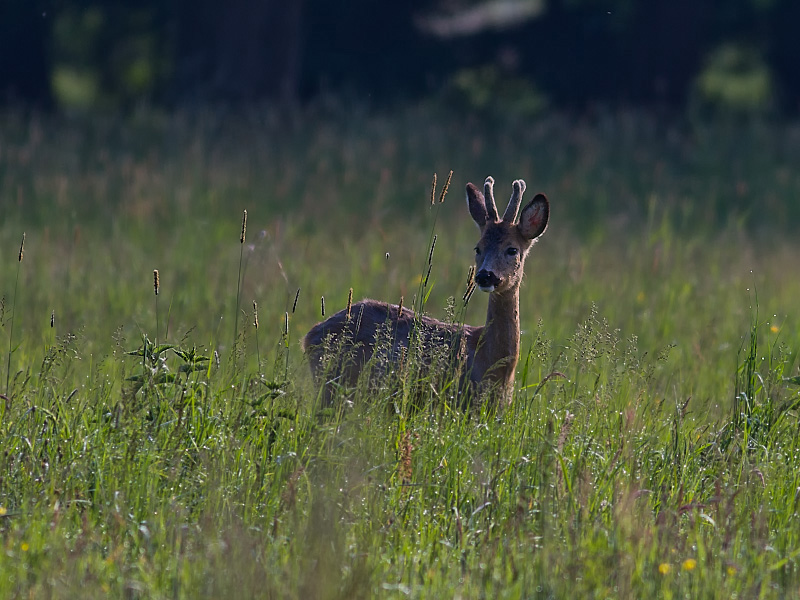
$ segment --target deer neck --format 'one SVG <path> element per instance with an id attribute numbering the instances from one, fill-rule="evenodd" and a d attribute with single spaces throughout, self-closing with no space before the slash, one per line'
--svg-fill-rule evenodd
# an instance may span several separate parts
<path id="1" fill-rule="evenodd" d="M 519 288 L 517 287 L 502 293 L 494 292 L 490 294 L 488 303 L 487 318 L 476 353 L 475 360 L 481 378 L 507 383 L 513 380 L 518 359 L 520 344 L 519 295 Z"/>

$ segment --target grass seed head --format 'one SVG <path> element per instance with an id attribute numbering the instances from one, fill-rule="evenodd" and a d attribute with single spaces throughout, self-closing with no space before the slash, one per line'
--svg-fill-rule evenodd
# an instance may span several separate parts
<path id="1" fill-rule="evenodd" d="M 346 315 L 347 320 L 349 321 L 351 317 L 352 300 L 353 296 L 353 289 L 352 286 L 349 290 L 348 298 L 347 302 Z"/>
<path id="2" fill-rule="evenodd" d="M 18 258 L 18 262 L 20 262 L 23 260 L 24 252 L 24 246 L 26 234 L 23 232 L 20 248 Z"/>
<path id="3" fill-rule="evenodd" d="M 240 242 L 242 244 L 244 244 L 246 236 L 247 215 L 247 211 L 246 208 L 243 212 L 242 225 L 241 231 Z"/>
<path id="4" fill-rule="evenodd" d="M 324 296 L 321 296 L 320 302 L 321 306 L 321 314 L 323 318 L 325 315 L 325 301 Z"/>
<path id="5" fill-rule="evenodd" d="M 156 296 L 159 294 L 160 285 L 159 272 L 156 268 L 153 272 L 154 282 L 154 292 Z"/>
<path id="6" fill-rule="evenodd" d="M 296 313 L 295 312 L 298 301 L 301 288 L 298 288 L 295 296 L 292 308 L 292 314 Z"/>
<path id="7" fill-rule="evenodd" d="M 254 318 L 253 325 L 257 330 L 259 325 L 258 320 L 258 311 L 257 302 L 253 300 L 253 312 Z"/>
<path id="8" fill-rule="evenodd" d="M 473 281 L 468 285 L 462 298 L 465 306 L 468 304 L 476 288 L 476 283 Z"/>
<path id="9" fill-rule="evenodd" d="M 438 174 L 434 173 L 432 182 L 430 199 L 431 201 L 431 205 L 435 205 L 436 191 L 437 179 L 437 175 Z"/>
<path id="10" fill-rule="evenodd" d="M 454 171 L 450 170 L 449 174 L 441 193 L 439 199 L 439 203 L 443 203 L 451 182 L 453 172 Z"/>
<path id="11" fill-rule="evenodd" d="M 434 252 L 437 239 L 436 233 L 433 237 L 432 243 L 430 248 L 428 260 L 428 265 L 432 265 L 432 259 Z"/>
<path id="12" fill-rule="evenodd" d="M 51 313 L 50 323 L 50 327 L 53 328 L 54 328 L 55 322 L 55 315 L 54 308 Z"/>
<path id="13" fill-rule="evenodd" d="M 473 264 L 469 268 L 465 289 L 462 299 L 466 306 L 466 304 L 474 291 L 476 285 L 474 278 L 476 268 Z"/>

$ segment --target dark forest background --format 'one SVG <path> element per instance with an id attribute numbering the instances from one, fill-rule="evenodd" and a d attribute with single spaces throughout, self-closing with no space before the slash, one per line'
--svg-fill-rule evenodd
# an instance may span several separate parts
<path id="1" fill-rule="evenodd" d="M 679 110 L 691 109 L 753 114 L 796 114 L 800 108 L 800 48 L 795 31 L 800 20 L 800 1 L 784 0 L 410 0 L 402 2 L 306 0 L 172 0 L 4 0 L 0 5 L 0 103 L 59 109 L 120 110 L 143 104 L 168 107 L 215 103 L 228 104 L 260 102 L 305 103 L 327 96 L 360 99 L 376 107 L 435 97 L 473 109 L 487 108 L 497 98 L 512 110 L 528 113 L 554 107 L 582 112 L 597 106 L 645 106 Z"/>

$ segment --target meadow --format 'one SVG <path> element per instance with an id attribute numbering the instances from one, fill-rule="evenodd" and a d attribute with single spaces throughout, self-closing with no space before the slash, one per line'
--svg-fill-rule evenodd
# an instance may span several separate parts
<path id="1" fill-rule="evenodd" d="M 799 317 L 800 123 L 702 122 L 625 111 L 582 119 L 555 114 L 527 121 L 497 115 L 455 116 L 429 106 L 383 113 L 324 104 L 295 112 L 137 112 L 126 118 L 50 116 L 10 111 L 0 116 L 0 441 L 0 596 L 48 598 L 368 598 L 661 598 L 694 597 L 784 598 L 800 589 Z M 521 293 L 522 351 L 513 404 L 506 410 L 459 410 L 441 387 L 402 378 L 377 392 L 360 386 L 328 410 L 321 407 L 298 341 L 317 320 L 344 307 L 349 293 L 413 305 L 440 319 L 454 314 L 475 325 L 484 321 L 487 296 L 477 291 L 464 307 L 463 292 L 478 233 L 464 203 L 464 184 L 495 177 L 498 203 L 504 205 L 513 179 L 525 178 L 530 195 L 543 190 L 551 200 L 550 228 L 531 252 Z M 399 401 L 412 386 L 424 390 L 415 407 Z M 450 169 L 453 179 L 443 203 L 438 200 Z M 439 182 L 431 205 L 432 174 Z"/>

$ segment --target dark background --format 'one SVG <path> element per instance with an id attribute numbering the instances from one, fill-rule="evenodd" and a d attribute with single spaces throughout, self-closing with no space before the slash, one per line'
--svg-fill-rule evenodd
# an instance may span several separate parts
<path id="1" fill-rule="evenodd" d="M 195 104 L 236 104 L 262 102 L 304 104 L 327 97 L 354 98 L 375 106 L 442 98 L 449 106 L 491 110 L 489 96 L 522 113 L 554 108 L 582 113 L 598 107 L 639 106 L 678 111 L 690 110 L 792 115 L 800 110 L 800 44 L 795 33 L 800 19 L 800 1 L 787 0 L 410 0 L 401 2 L 308 0 L 174 0 L 4 0 L 0 6 L 0 103 L 51 109 L 125 110 L 142 104 L 171 108 Z"/>

